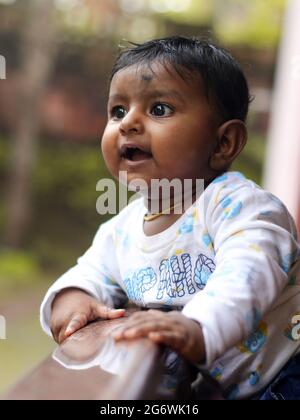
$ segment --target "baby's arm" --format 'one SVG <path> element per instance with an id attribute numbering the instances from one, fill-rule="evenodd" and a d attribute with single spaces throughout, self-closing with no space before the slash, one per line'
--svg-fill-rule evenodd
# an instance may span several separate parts
<path id="1" fill-rule="evenodd" d="M 77 265 L 69 270 L 52 285 L 48 291 L 41 305 L 41 324 L 45 332 L 49 335 L 53 334 L 57 341 L 62 341 L 63 338 L 78 329 L 82 327 L 88 322 L 98 317 L 105 318 L 110 318 L 124 315 L 124 311 L 115 312 L 108 309 L 111 308 L 117 308 L 125 304 L 127 300 L 127 296 L 123 290 L 115 280 L 118 276 L 118 269 L 115 262 L 113 242 L 111 231 L 110 221 L 101 226 L 90 248 L 78 261 Z M 69 325 L 69 331 L 65 334 Z"/>
<path id="2" fill-rule="evenodd" d="M 296 233 L 293 222 L 287 211 L 280 201 L 266 192 L 257 188 L 252 183 L 234 186 L 228 185 L 222 187 L 217 195 L 210 200 L 206 214 L 208 233 L 216 253 L 215 258 L 216 268 L 209 278 L 206 287 L 189 301 L 183 309 L 183 314 L 190 318 L 198 321 L 202 326 L 205 344 L 207 366 L 211 366 L 214 361 L 246 338 L 257 329 L 260 321 L 278 301 L 279 297 L 288 284 L 288 272 L 297 257 L 298 247 L 296 240 Z"/>

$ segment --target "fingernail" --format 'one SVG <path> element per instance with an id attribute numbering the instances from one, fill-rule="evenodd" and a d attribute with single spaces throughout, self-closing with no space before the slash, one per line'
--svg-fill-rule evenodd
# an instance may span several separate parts
<path id="1" fill-rule="evenodd" d="M 156 339 L 155 340 L 160 338 L 160 334 L 156 332 L 151 332 L 148 334 L 148 338 L 152 339 Z"/>
<path id="2" fill-rule="evenodd" d="M 122 336 L 123 332 L 123 328 L 119 328 L 121 327 L 118 328 L 112 332 L 112 337 L 115 338 L 120 338 Z"/>
<path id="3" fill-rule="evenodd" d="M 130 331 L 126 331 L 125 334 L 124 332 L 125 336 L 129 337 L 133 337 L 136 333 L 136 330 L 128 330 Z"/>
<path id="4" fill-rule="evenodd" d="M 66 329 L 65 334 L 68 335 L 72 334 L 74 331 L 74 327 L 70 326 L 72 325 L 70 323 Z"/>

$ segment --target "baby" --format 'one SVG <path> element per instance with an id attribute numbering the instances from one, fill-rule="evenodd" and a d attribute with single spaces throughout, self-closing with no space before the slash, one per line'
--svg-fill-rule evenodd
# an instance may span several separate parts
<path id="1" fill-rule="evenodd" d="M 108 120 L 102 139 L 102 151 L 107 167 L 116 179 L 120 179 L 120 172 L 126 173 L 128 185 L 141 179 L 148 188 L 140 191 L 142 196 L 101 226 L 90 249 L 79 259 L 77 264 L 54 283 L 47 293 L 41 307 L 41 322 L 43 329 L 59 343 L 76 331 L 97 318 L 110 319 L 125 316 L 124 304 L 129 300 L 148 310 L 138 312 L 130 317 L 124 327 L 113 334 L 116 341 L 146 337 L 173 350 L 192 364 L 208 370 L 211 376 L 220 382 L 228 399 L 261 398 L 279 398 L 295 379 L 288 372 L 295 371 L 289 366 L 299 366 L 298 315 L 300 311 L 300 249 L 293 220 L 284 205 L 276 198 L 239 173 L 230 171 L 230 165 L 243 149 L 247 139 L 246 119 L 250 100 L 247 82 L 238 64 L 228 52 L 206 41 L 194 38 L 171 37 L 135 45 L 120 54 L 112 71 L 108 104 Z M 189 192 L 190 204 L 186 207 L 183 195 L 170 193 L 170 208 L 161 194 L 153 194 L 152 182 L 156 180 L 192 180 Z M 199 194 L 196 187 L 198 180 L 203 180 L 204 190 Z M 267 387 L 277 378 L 272 390 Z M 286 392 L 283 398 L 294 397 Z M 183 212 L 175 211 L 180 204 Z M 275 396 L 274 386 L 280 389 Z"/>

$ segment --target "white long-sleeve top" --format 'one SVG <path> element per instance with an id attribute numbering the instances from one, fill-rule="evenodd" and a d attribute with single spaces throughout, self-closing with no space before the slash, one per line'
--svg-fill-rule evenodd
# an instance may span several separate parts
<path id="1" fill-rule="evenodd" d="M 79 259 L 77 264 L 56 281 L 48 291 L 41 306 L 41 324 L 46 333 L 50 334 L 51 305 L 56 293 L 67 287 L 81 288 L 102 302 L 113 307 L 121 307 L 129 300 L 141 306 L 152 308 L 171 308 L 181 310 L 185 316 L 198 321 L 202 325 L 206 352 L 206 367 L 225 389 L 228 398 L 246 398 L 256 393 L 268 384 L 291 357 L 299 351 L 300 326 L 295 325 L 295 316 L 300 313 L 300 250 L 294 223 L 286 208 L 277 198 L 237 172 L 227 172 L 213 181 L 187 211 L 170 227 L 155 236 L 145 236 L 143 229 L 143 217 L 147 211 L 142 197 L 131 203 L 118 214 L 100 227 L 89 250 Z"/>

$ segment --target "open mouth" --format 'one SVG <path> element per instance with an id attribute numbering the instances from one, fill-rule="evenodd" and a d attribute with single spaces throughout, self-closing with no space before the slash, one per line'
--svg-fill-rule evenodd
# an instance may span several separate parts
<path id="1" fill-rule="evenodd" d="M 121 152 L 121 157 L 124 159 L 135 162 L 140 161 L 141 161 L 152 158 L 152 154 L 149 152 L 147 152 L 136 147 L 125 147 Z"/>

